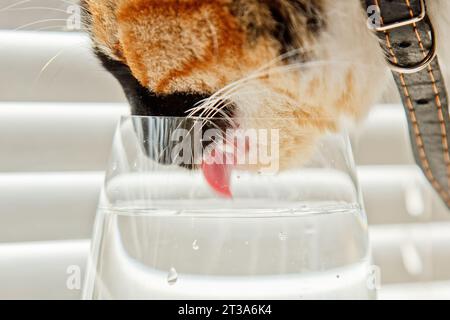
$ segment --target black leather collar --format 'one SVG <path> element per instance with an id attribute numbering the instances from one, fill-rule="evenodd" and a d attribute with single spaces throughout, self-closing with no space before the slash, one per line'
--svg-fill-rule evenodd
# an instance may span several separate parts
<path id="1" fill-rule="evenodd" d="M 446 89 L 436 53 L 436 40 L 432 24 L 427 14 L 425 0 L 362 0 L 369 17 L 369 27 L 375 31 L 386 54 L 387 61 L 391 68 L 400 93 L 407 116 L 412 147 L 416 161 L 433 187 L 450 209 L 450 156 L 449 152 L 450 138 L 450 118 L 448 108 L 448 101 Z"/>

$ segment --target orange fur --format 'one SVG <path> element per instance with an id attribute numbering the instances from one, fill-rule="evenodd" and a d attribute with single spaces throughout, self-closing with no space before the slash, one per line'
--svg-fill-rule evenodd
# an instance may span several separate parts
<path id="1" fill-rule="evenodd" d="M 110 6 L 98 5 L 104 1 L 88 0 L 87 4 L 94 17 L 92 25 L 93 38 L 97 47 L 107 53 L 112 52 L 130 67 L 135 77 L 145 86 L 157 93 L 167 93 L 177 91 L 191 92 L 196 91 L 213 92 L 230 82 L 238 79 L 267 61 L 276 57 L 279 49 L 278 44 L 269 38 L 261 38 L 251 44 L 238 19 L 231 14 L 230 0 L 211 1 L 137 0 L 117 0 L 112 11 Z M 259 53 L 256 57 L 254 51 Z"/>

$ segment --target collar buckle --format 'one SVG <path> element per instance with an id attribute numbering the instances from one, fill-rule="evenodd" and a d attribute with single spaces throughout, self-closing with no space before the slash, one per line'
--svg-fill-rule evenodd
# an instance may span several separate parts
<path id="1" fill-rule="evenodd" d="M 426 16 L 427 12 L 426 11 L 425 0 L 420 0 L 420 4 L 421 10 L 420 14 L 414 17 L 404 20 L 382 25 L 383 26 L 372 26 L 372 29 L 378 32 L 384 32 L 401 27 L 414 24 L 419 22 L 423 20 Z"/>
<path id="2" fill-rule="evenodd" d="M 435 33 L 433 26 L 430 22 L 429 24 L 430 32 L 430 38 L 432 42 L 432 46 L 426 57 L 422 60 L 417 63 L 411 65 L 405 66 L 399 64 L 389 59 L 387 61 L 391 70 L 398 73 L 407 74 L 411 74 L 419 72 L 427 68 L 437 56 L 437 49 Z M 387 33 L 388 32 L 398 28 L 419 23 L 425 19 L 427 14 L 425 0 L 420 0 L 420 4 L 421 10 L 420 14 L 409 19 L 398 21 L 380 26 L 370 26 L 374 31 Z"/>

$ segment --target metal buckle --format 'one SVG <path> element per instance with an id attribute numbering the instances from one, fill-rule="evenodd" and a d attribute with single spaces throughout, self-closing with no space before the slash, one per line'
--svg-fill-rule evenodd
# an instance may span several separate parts
<path id="1" fill-rule="evenodd" d="M 435 33 L 434 29 L 432 24 L 430 22 L 430 36 L 432 43 L 432 47 L 430 51 L 426 57 L 421 61 L 416 64 L 409 66 L 402 66 L 393 62 L 389 58 L 387 61 L 391 70 L 399 73 L 410 74 L 422 71 L 428 67 L 437 55 L 437 49 Z M 393 29 L 401 27 L 415 24 L 424 20 L 427 14 L 426 9 L 425 0 L 420 0 L 421 9 L 421 13 L 419 15 L 412 18 L 401 21 L 395 22 L 378 27 L 372 27 L 374 31 L 381 32 L 387 32 Z"/>
<path id="2" fill-rule="evenodd" d="M 412 18 L 401 21 L 399 21 L 388 24 L 381 26 L 378 27 L 374 26 L 373 27 L 374 30 L 380 32 L 384 32 L 397 28 L 417 23 L 421 21 L 425 18 L 426 14 L 426 11 L 425 0 L 420 0 L 421 9 L 421 13 L 419 15 Z"/>
<path id="3" fill-rule="evenodd" d="M 427 56 L 421 61 L 416 64 L 409 66 L 402 66 L 388 59 L 387 60 L 389 64 L 390 69 L 395 72 L 399 73 L 410 74 L 419 72 L 427 68 L 437 56 L 437 47 L 435 39 L 435 34 L 433 26 L 430 24 L 431 35 L 432 47 Z"/>

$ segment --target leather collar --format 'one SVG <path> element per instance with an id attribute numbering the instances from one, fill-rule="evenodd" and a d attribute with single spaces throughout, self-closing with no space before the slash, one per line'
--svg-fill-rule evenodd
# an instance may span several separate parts
<path id="1" fill-rule="evenodd" d="M 387 61 L 392 70 L 392 73 L 399 90 L 408 120 L 410 138 L 415 159 L 428 180 L 449 209 L 450 207 L 450 156 L 449 152 L 450 138 L 450 120 L 446 88 L 436 53 L 436 40 L 432 23 L 428 16 L 425 0 L 361 0 L 369 16 L 368 25 L 374 31 L 380 40 L 380 45 L 385 52 Z"/>

